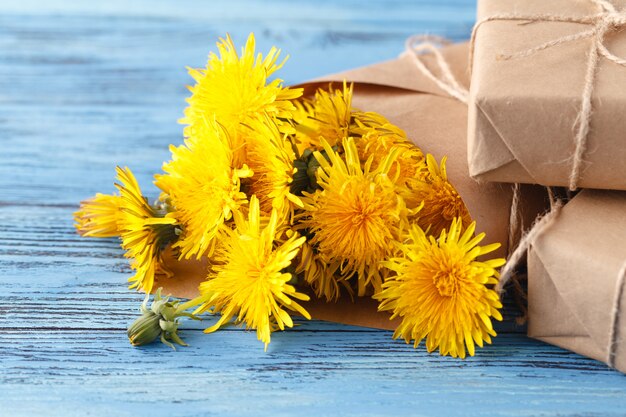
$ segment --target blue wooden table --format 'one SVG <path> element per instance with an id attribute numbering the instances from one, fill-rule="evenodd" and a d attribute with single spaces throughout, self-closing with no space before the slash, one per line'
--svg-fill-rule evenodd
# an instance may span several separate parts
<path id="1" fill-rule="evenodd" d="M 512 322 L 515 312 L 507 311 L 507 321 L 495 343 L 465 361 L 431 355 L 391 339 L 390 332 L 311 321 L 274 336 L 266 354 L 254 333 L 234 328 L 204 336 L 201 324 L 186 324 L 181 336 L 192 346 L 174 351 L 160 344 L 137 349 L 129 345 L 124 328 L 136 315 L 143 295 L 126 290 L 126 281 L 130 271 L 115 240 L 90 240 L 77 237 L 70 216 L 78 201 L 99 191 L 111 193 L 115 164 L 132 166 L 141 184 L 152 193 L 151 176 L 168 157 L 167 144 L 181 142 L 183 128 L 175 122 L 181 115 L 190 80 L 184 66 L 202 66 L 217 37 L 230 32 L 239 44 L 253 30 L 263 51 L 275 43 L 292 56 L 281 74 L 289 83 L 393 57 L 400 53 L 404 39 L 415 32 L 435 33 L 459 40 L 467 38 L 476 12 L 473 0 L 276 1 L 154 1 L 58 2 L 39 0 L 3 0 L 0 4 L 0 416 L 259 416 L 324 415 L 367 416 L 626 416 L 626 377 L 595 361 L 529 339 Z"/>

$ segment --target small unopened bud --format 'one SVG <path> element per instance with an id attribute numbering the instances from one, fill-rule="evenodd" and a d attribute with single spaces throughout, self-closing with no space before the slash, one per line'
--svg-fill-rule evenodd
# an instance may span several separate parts
<path id="1" fill-rule="evenodd" d="M 291 193 L 295 195 L 302 195 L 302 191 L 308 191 L 310 184 L 310 178 L 308 172 L 308 165 L 307 161 L 299 159 L 294 162 L 294 167 L 296 171 L 293 176 L 293 179 L 290 188 Z"/>
<path id="2" fill-rule="evenodd" d="M 302 195 L 302 191 L 313 192 L 321 188 L 317 182 L 317 171 L 320 167 L 320 163 L 316 158 L 314 154 L 310 149 L 306 149 L 299 158 L 294 163 L 295 173 L 294 173 L 290 191 L 296 195 Z M 328 160 L 330 159 L 325 149 L 319 152 L 321 156 Z M 338 147 L 335 146 L 331 149 L 337 151 Z"/>
<path id="3" fill-rule="evenodd" d="M 179 323 L 179 317 L 184 316 L 194 319 L 199 319 L 195 316 L 180 309 L 179 307 L 180 300 L 174 300 L 170 301 L 170 297 L 161 297 L 161 287 L 156 292 L 151 306 L 148 309 L 149 293 L 146 297 L 140 308 L 142 315 L 133 322 L 128 328 L 128 336 L 130 343 L 134 346 L 141 346 L 151 343 L 159 337 L 161 342 L 175 349 L 173 342 L 183 346 L 188 346 L 177 334 Z"/>
<path id="4" fill-rule="evenodd" d="M 130 342 L 133 346 L 140 346 L 148 344 L 152 342 L 161 335 L 160 318 L 159 316 L 151 311 L 147 311 L 135 320 L 128 329 L 128 335 Z"/>

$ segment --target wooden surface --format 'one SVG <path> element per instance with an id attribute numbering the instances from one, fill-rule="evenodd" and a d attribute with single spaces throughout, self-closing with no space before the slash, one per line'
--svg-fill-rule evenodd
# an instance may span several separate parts
<path id="1" fill-rule="evenodd" d="M 61 2 L 21 0 L 0 2 L 0 416 L 171 416 L 238 415 L 456 416 L 626 416 L 626 377 L 594 361 L 526 338 L 511 321 L 512 312 L 495 343 L 464 361 L 430 355 L 390 339 L 391 332 L 305 321 L 295 329 L 274 336 L 266 354 L 254 333 L 231 329 L 205 336 L 200 323 L 186 324 L 181 334 L 192 346 L 175 352 L 161 345 L 133 349 L 126 340 L 125 327 L 135 317 L 142 295 L 126 290 L 129 268 L 114 240 L 83 240 L 73 232 L 71 215 L 78 201 L 98 191 L 111 193 L 115 164 L 132 166 L 146 192 L 154 193 L 150 178 L 168 156 L 167 144 L 181 142 L 181 126 L 176 123 L 182 112 L 189 82 L 184 66 L 202 66 L 217 37 L 229 31 L 239 43 L 253 30 L 263 51 L 276 43 L 292 56 L 281 75 L 289 83 L 389 58 L 400 52 L 405 37 L 416 32 L 430 32 L 461 40 L 468 36 L 474 15 L 473 0 L 419 1 L 216 1 L 153 1 Z"/>

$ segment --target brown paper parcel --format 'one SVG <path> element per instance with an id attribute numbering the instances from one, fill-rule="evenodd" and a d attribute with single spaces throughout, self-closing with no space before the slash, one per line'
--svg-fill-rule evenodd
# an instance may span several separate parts
<path id="1" fill-rule="evenodd" d="M 486 232 L 487 236 L 483 243 L 501 242 L 503 246 L 494 256 L 505 256 L 508 251 L 509 220 L 512 197 L 512 187 L 505 184 L 478 184 L 468 176 L 466 145 L 467 106 L 451 98 L 426 77 L 419 73 L 414 63 L 408 55 L 398 59 L 326 77 L 304 84 L 306 91 L 312 94 L 316 87 L 328 86 L 329 82 L 336 82 L 339 88 L 344 79 L 354 83 L 353 106 L 362 110 L 379 112 L 392 122 L 405 130 L 408 136 L 426 152 L 431 152 L 439 161 L 444 154 L 448 156 L 447 169 L 449 178 L 459 191 L 477 225 L 477 232 Z M 304 305 L 314 318 L 324 320 L 376 328 L 393 329 L 397 323 L 390 322 L 388 313 L 378 313 L 376 302 L 368 298 L 356 298 L 353 304 L 348 296 L 335 303 L 312 300 Z M 198 296 L 198 284 L 206 278 L 206 263 L 170 259 L 168 263 L 174 271 L 174 277 L 169 279 L 160 278 L 154 288 L 162 286 L 165 294 L 188 298 Z M 545 193 L 542 189 L 523 186 L 520 221 L 528 226 L 536 214 L 545 209 Z M 467 44 L 449 46 L 443 51 L 455 74 L 467 86 Z M 425 56 L 425 62 L 432 64 L 431 57 Z"/>
<path id="2" fill-rule="evenodd" d="M 590 38 L 569 41 L 523 56 L 501 60 L 501 55 L 520 53 L 566 36 L 593 29 L 593 25 L 552 21 L 518 21 L 503 19 L 481 23 L 476 32 L 470 95 L 468 146 L 470 176 L 485 181 L 520 182 L 556 186 L 569 186 L 576 146 L 575 142 L 590 49 L 593 44 Z M 599 56 L 592 85 L 590 127 L 581 161 L 581 169 L 576 187 L 626 190 L 626 68 Z M 589 0 L 508 0 L 479 0 L 477 21 L 498 15 L 551 15 L 581 17 L 599 14 L 598 5 Z M 602 43 L 616 57 L 626 58 L 626 30 L 609 30 Z M 626 7 L 626 0 L 611 0 L 618 11 Z M 621 11 L 621 17 L 626 28 L 626 13 Z"/>
<path id="3" fill-rule="evenodd" d="M 565 206 L 557 218 L 539 236 L 532 245 L 528 255 L 529 302 L 529 336 L 604 362 L 608 360 L 611 328 L 614 321 L 615 299 L 619 289 L 617 284 L 621 269 L 626 261 L 626 192 L 584 190 Z M 626 373 L 626 292 L 622 288 L 620 308 L 614 332 L 614 367 Z"/>

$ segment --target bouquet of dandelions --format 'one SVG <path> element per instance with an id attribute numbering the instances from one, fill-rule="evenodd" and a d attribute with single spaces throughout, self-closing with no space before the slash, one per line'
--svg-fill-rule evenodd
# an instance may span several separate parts
<path id="1" fill-rule="evenodd" d="M 154 182 L 162 192 L 155 204 L 148 203 L 130 169 L 117 167 L 117 195 L 98 195 L 83 202 L 75 215 L 77 231 L 87 237 L 119 237 L 135 275 L 130 278 L 131 287 L 151 293 L 156 274 L 172 275 L 163 262 L 163 251 L 169 246 L 180 259 L 207 258 L 210 264 L 197 298 L 185 303 L 156 295 L 150 309 L 144 301 L 141 317 L 129 327 L 129 337 L 133 345 L 147 344 L 159 336 L 163 342 L 184 344 L 177 334 L 179 317 L 207 312 L 222 315 L 206 332 L 212 332 L 233 321 L 255 331 L 266 348 L 272 332 L 293 326 L 291 313 L 311 318 L 306 309 L 307 292 L 331 302 L 345 294 L 372 297 L 379 301 L 379 309 L 402 319 L 394 335 L 417 345 L 425 338 L 427 350 L 462 358 L 495 336 L 491 318 L 501 320 L 499 298 L 493 288 L 504 259 L 476 260 L 500 245 L 477 246 L 485 234 L 474 235 L 475 225 L 454 186 L 447 179 L 444 157 L 440 163 L 410 142 L 403 131 L 379 114 L 357 110 L 351 106 L 352 87 L 319 89 L 313 97 L 304 98 L 302 89 L 284 87 L 281 79 L 268 80 L 285 62 L 278 62 L 280 51 L 273 47 L 265 57 L 255 54 L 255 39 L 251 33 L 240 55 L 229 36 L 217 44 L 218 54 L 210 53 L 206 68 L 188 70 L 196 82 L 183 117 L 185 144 L 170 147 L 172 156 Z"/>

